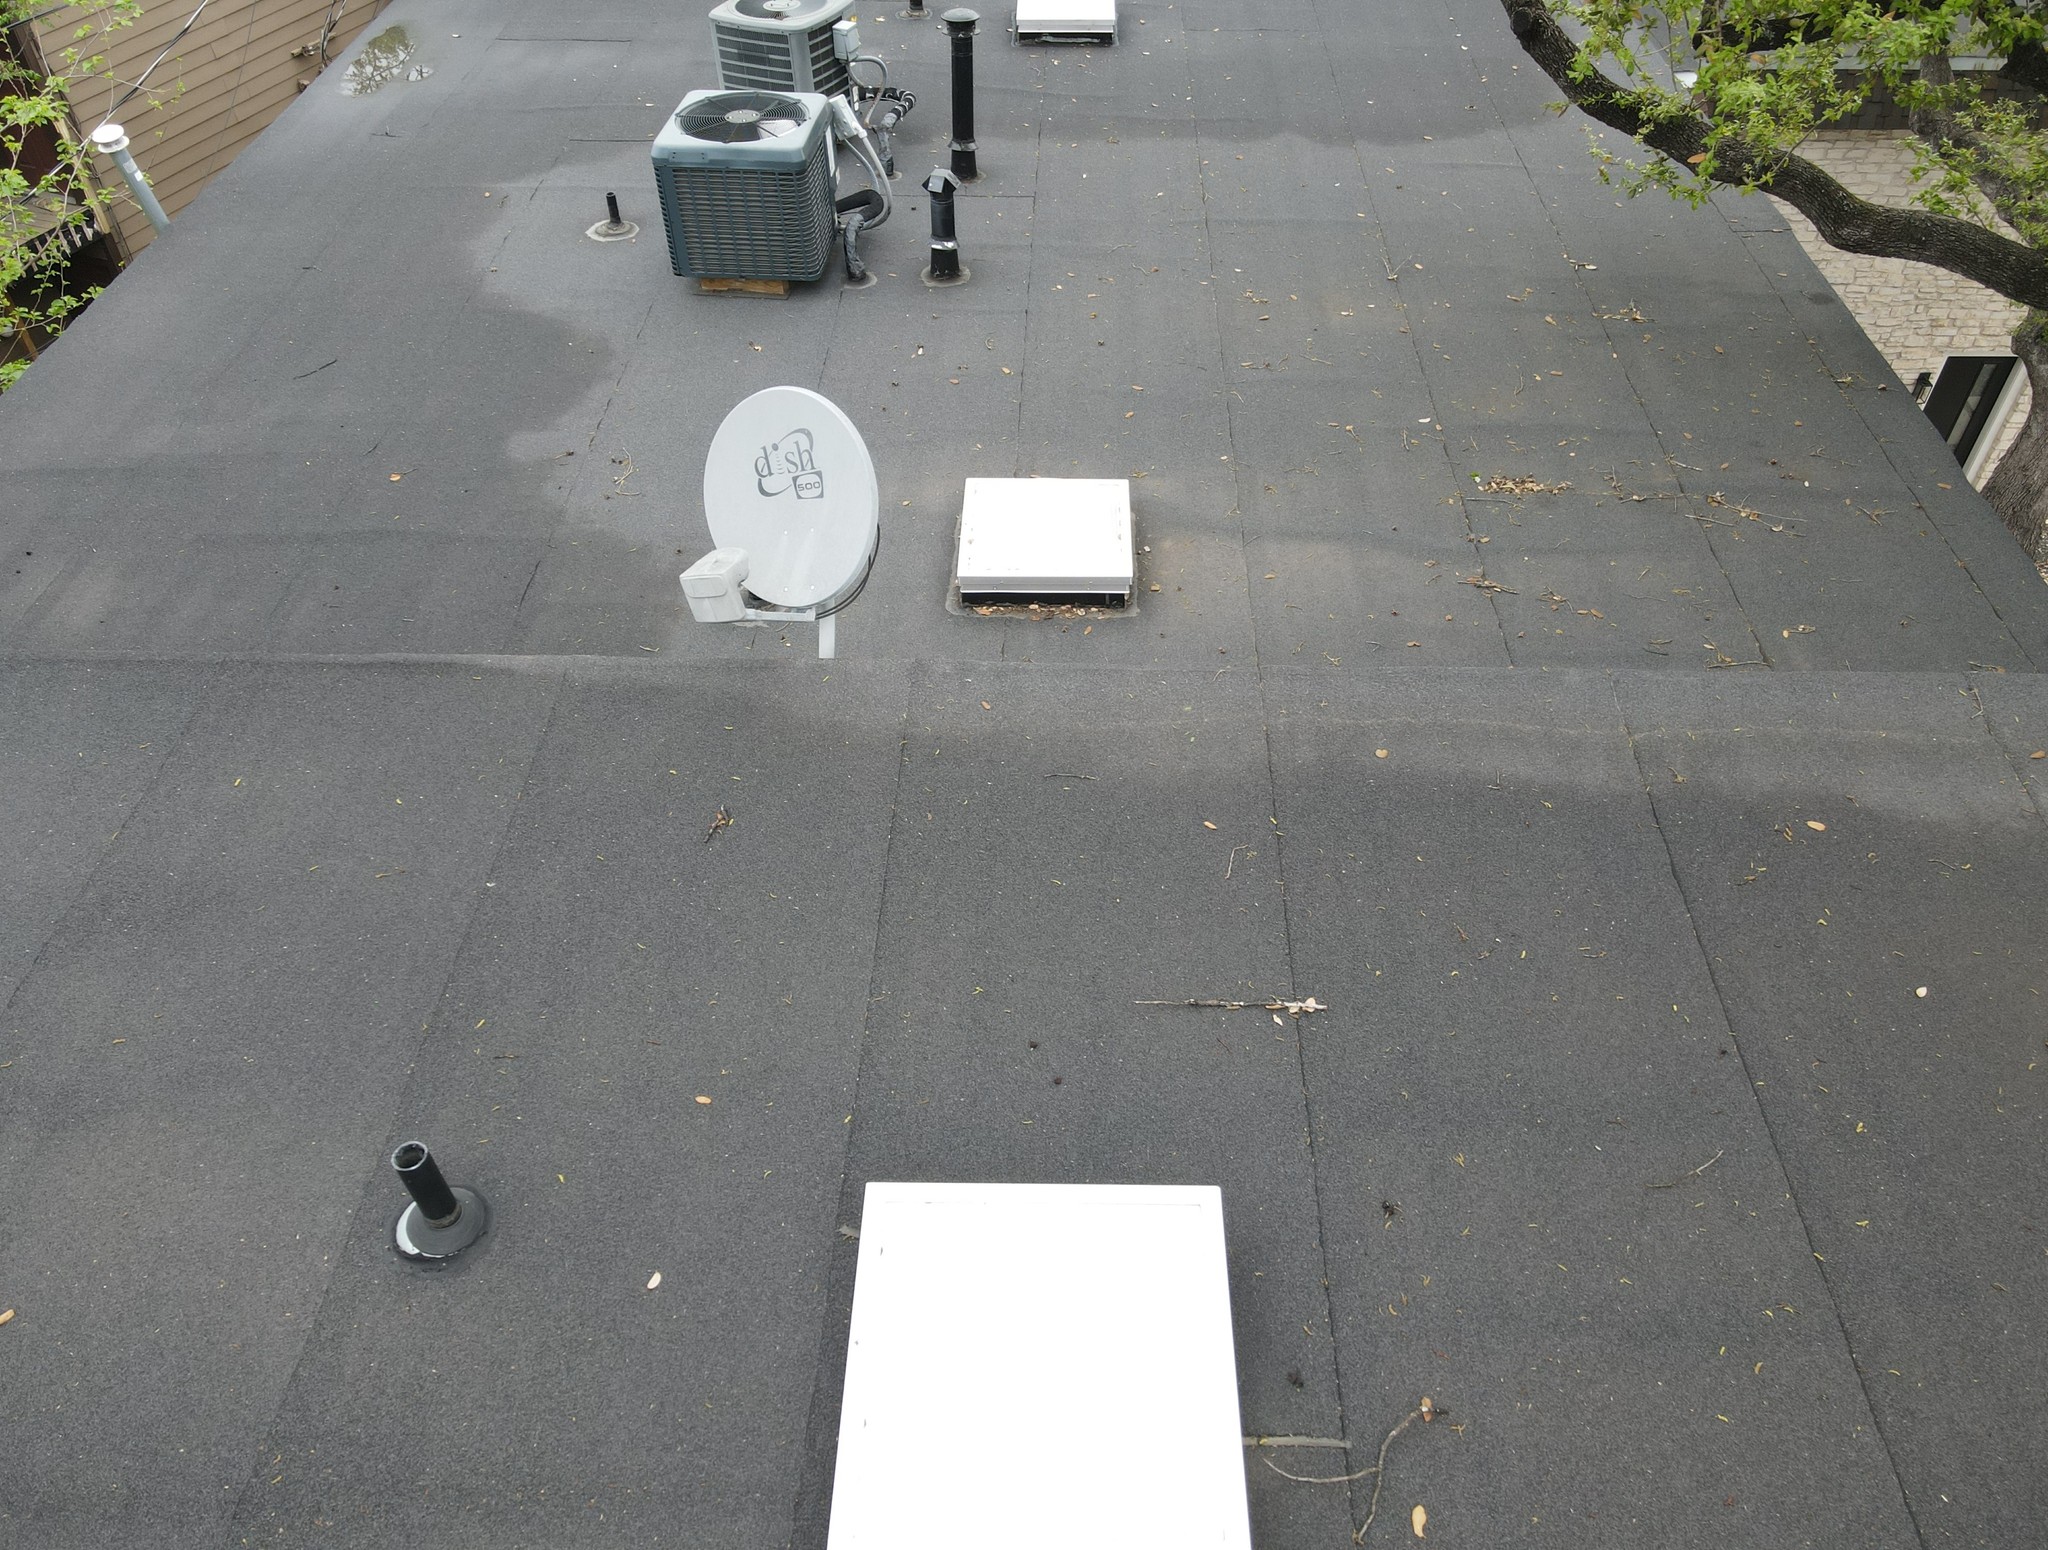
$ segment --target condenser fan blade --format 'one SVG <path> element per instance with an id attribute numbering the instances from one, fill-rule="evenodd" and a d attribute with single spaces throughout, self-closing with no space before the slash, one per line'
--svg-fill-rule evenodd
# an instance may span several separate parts
<path id="1" fill-rule="evenodd" d="M 791 132 L 801 127 L 802 123 L 800 119 L 777 117 L 773 118 L 763 117 L 755 126 L 760 132 L 760 138 L 777 137 Z"/>
<path id="2" fill-rule="evenodd" d="M 713 113 L 693 112 L 683 116 L 679 124 L 684 133 L 696 139 L 720 143 L 731 143 L 742 134 L 744 126 L 736 125 L 728 121 L 723 114 Z"/>
<path id="3" fill-rule="evenodd" d="M 758 121 L 732 122 L 721 117 L 709 121 L 700 128 L 691 131 L 698 138 L 716 143 L 727 144 L 751 143 L 762 138 Z"/>

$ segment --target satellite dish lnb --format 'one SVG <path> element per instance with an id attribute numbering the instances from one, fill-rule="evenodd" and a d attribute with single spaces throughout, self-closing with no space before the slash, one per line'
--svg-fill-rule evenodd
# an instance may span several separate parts
<path id="1" fill-rule="evenodd" d="M 816 621 L 821 658 L 835 655 L 835 614 L 858 596 L 874 563 L 879 543 L 879 491 L 872 458 L 852 421 L 825 397 L 802 387 L 780 386 L 756 392 L 731 410 L 712 439 L 703 476 L 704 507 L 715 549 L 680 577 L 686 600 L 698 621 L 756 625 Z"/>

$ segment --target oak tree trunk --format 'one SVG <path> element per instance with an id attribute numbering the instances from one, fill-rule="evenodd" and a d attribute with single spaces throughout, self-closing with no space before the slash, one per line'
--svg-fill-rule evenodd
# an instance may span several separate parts
<path id="1" fill-rule="evenodd" d="M 2030 309 L 2013 335 L 2013 349 L 2027 372 L 2032 401 L 2023 427 L 1981 493 L 2035 563 L 2048 563 L 2048 313 Z"/>

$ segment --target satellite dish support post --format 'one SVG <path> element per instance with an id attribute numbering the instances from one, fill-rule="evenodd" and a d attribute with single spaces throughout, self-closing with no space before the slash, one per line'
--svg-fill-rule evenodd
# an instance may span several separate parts
<path id="1" fill-rule="evenodd" d="M 836 613 L 827 613 L 821 616 L 815 607 L 800 609 L 756 608 L 745 600 L 751 595 L 738 588 L 738 608 L 720 612 L 713 601 L 718 595 L 691 591 L 692 585 L 705 575 L 698 568 L 719 555 L 744 554 L 745 550 L 718 550 L 682 575 L 686 598 L 699 622 L 729 622 L 744 627 L 766 627 L 802 623 L 816 623 L 818 631 L 818 653 L 821 660 L 832 660 L 836 653 Z"/>

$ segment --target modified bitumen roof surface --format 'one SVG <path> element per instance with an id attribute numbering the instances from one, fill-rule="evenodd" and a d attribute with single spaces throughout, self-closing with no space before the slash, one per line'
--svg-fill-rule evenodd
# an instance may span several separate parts
<path id="1" fill-rule="evenodd" d="M 663 114 L 716 75 L 703 5 L 395 3 L 429 74 L 351 98 L 331 69 L 210 187 L 0 403 L 0 787 L 12 865 L 0 927 L 0 1540 L 26 1547 L 823 1545 L 863 1186 L 875 1179 L 1217 1184 L 1223 1190 L 1244 1432 L 1347 1445 L 1246 1448 L 1254 1542 L 1268 1550 L 1344 1545 L 1374 1497 L 1367 1467 L 1422 1394 L 1449 1413 L 1393 1443 L 1371 1539 L 1476 1546 L 2019 1545 L 2048 1521 L 2045 968 L 2048 592 L 1764 200 L 1622 204 L 1490 4 L 1125 3 L 1114 47 L 1014 47 L 991 10 L 978 40 L 980 178 L 958 202 L 965 287 L 927 289 L 924 172 L 945 159 L 947 51 L 936 23 L 863 8 L 862 35 L 922 101 L 901 132 L 896 216 L 864 241 L 873 288 L 827 279 L 781 300 L 701 295 L 669 271 L 647 157 Z M 733 402 L 779 382 L 823 391 L 863 429 L 882 487 L 882 558 L 823 663 L 811 635 L 693 624 L 675 574 L 710 545 L 698 496 L 705 446 Z M 1121 616 L 987 617 L 946 606 L 964 478 L 1132 478 L 1139 590 Z M 483 1243 L 438 1273 L 394 1256 L 392 1147 L 416 1137 L 496 1208 Z M 642 231 L 631 244 L 586 240 L 610 189 Z M 1142 1003 L 1313 999 L 1308 1016 Z M 998 1542 L 1016 1504 L 995 1498 L 961 1542 Z M 1075 1414 L 1075 1450 L 1118 1448 Z"/>

